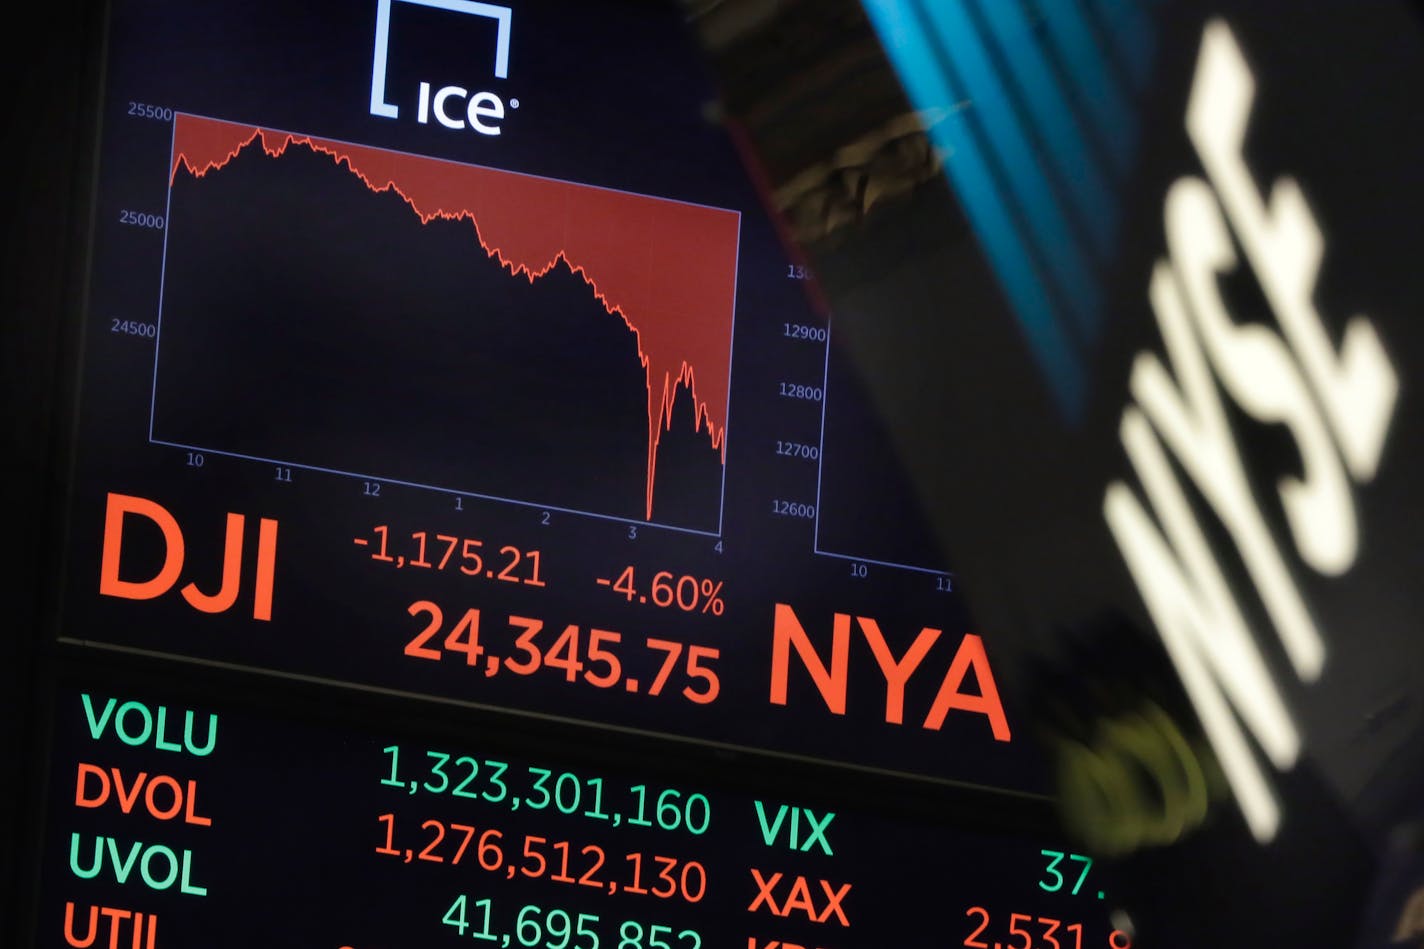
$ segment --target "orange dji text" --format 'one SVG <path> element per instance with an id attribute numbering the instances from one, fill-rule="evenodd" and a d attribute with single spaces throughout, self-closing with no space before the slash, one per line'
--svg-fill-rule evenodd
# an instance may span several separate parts
<path id="1" fill-rule="evenodd" d="M 155 599 L 171 590 L 182 577 L 186 551 L 184 534 L 175 517 L 165 508 L 152 500 L 110 492 L 107 497 L 100 577 L 100 595 L 139 600 Z M 186 583 L 180 590 L 181 595 L 193 608 L 206 613 L 222 613 L 233 607 L 239 597 L 246 517 L 242 514 L 227 513 L 222 568 L 217 592 L 205 594 L 194 581 Z M 143 518 L 157 527 L 163 537 L 164 551 L 162 565 L 152 577 L 141 580 L 120 577 L 124 529 L 130 518 Z M 262 517 L 258 524 L 257 561 L 254 579 L 253 618 L 269 622 L 272 612 L 278 521 Z"/>

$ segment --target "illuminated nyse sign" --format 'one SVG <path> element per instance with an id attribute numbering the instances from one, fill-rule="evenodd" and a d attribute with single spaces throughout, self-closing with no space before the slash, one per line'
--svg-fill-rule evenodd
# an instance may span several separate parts
<path id="1" fill-rule="evenodd" d="M 507 79 L 513 14 L 509 7 L 465 0 L 378 0 L 369 110 L 372 115 L 388 118 L 399 118 L 400 106 L 386 101 L 386 79 L 389 45 L 390 21 L 393 3 L 401 2 L 438 9 L 464 15 L 493 19 L 497 24 L 497 35 L 493 61 L 493 76 L 498 79 Z M 439 124 L 454 131 L 468 128 L 484 136 L 499 136 L 502 130 L 499 123 L 506 117 L 505 100 L 493 91 L 470 91 L 461 86 L 447 85 L 432 92 L 430 81 L 423 81 L 419 84 L 417 122 L 428 125 L 432 114 Z M 510 99 L 509 108 L 519 108 L 519 99 Z"/>
<path id="2" fill-rule="evenodd" d="M 1281 811 L 1232 711 L 1241 717 L 1276 768 L 1289 769 L 1299 754 L 1302 739 L 1162 447 L 1169 449 L 1227 528 L 1297 676 L 1309 683 L 1321 676 L 1326 647 L 1250 489 L 1217 385 L 1252 419 L 1286 427 L 1302 460 L 1303 474 L 1282 476 L 1276 486 L 1295 550 L 1304 563 L 1322 576 L 1343 576 L 1355 562 L 1360 538 L 1351 487 L 1373 480 L 1398 395 L 1398 378 L 1370 318 L 1357 314 L 1346 323 L 1340 348 L 1334 349 L 1312 299 L 1325 247 L 1319 226 L 1294 179 L 1279 178 L 1263 195 L 1242 155 L 1255 83 L 1229 26 L 1214 20 L 1205 29 L 1185 122 L 1210 181 L 1190 175 L 1176 180 L 1165 197 L 1165 226 L 1170 258 L 1155 265 L 1149 296 L 1165 344 L 1167 365 L 1153 352 L 1139 353 L 1132 366 L 1130 389 L 1135 401 L 1122 412 L 1119 435 L 1157 520 L 1122 480 L 1108 485 L 1102 511 L 1213 745 L 1252 833 L 1263 842 L 1275 837 Z M 1280 334 L 1264 324 L 1233 322 L 1216 282 L 1237 268 L 1233 230 L 1280 325 Z"/>

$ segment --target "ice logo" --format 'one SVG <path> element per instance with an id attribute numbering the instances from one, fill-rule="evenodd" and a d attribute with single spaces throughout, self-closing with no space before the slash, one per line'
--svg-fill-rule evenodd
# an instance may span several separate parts
<path id="1" fill-rule="evenodd" d="M 403 2 L 458 13 L 494 19 L 498 24 L 493 70 L 494 78 L 507 79 L 512 17 L 512 10 L 508 7 L 466 0 L 378 0 L 369 111 L 374 116 L 396 119 L 400 114 L 400 106 L 386 101 L 386 79 L 391 9 L 394 2 Z M 506 116 L 506 102 L 497 94 L 490 91 L 471 92 L 462 86 L 448 85 L 432 91 L 430 82 L 423 81 L 418 85 L 417 122 L 428 125 L 432 112 L 437 123 L 453 130 L 470 129 L 482 135 L 497 136 L 501 134 L 500 123 Z M 508 109 L 518 108 L 518 99 L 509 99 Z"/>

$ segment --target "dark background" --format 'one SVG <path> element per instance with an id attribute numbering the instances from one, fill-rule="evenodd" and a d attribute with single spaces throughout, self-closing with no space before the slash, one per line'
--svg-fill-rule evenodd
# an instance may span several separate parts
<path id="1" fill-rule="evenodd" d="M 1384 332 L 1403 385 L 1380 478 L 1360 491 L 1362 554 L 1349 578 L 1306 585 L 1336 659 L 1324 681 L 1289 698 L 1306 723 L 1307 758 L 1278 783 L 1292 820 L 1279 847 L 1263 852 L 1248 841 L 1227 800 L 1206 832 L 1184 846 L 1137 856 L 1133 910 L 1182 945 L 1338 945 L 1353 932 L 1398 824 L 1420 801 L 1418 599 L 1411 592 L 1420 567 L 1416 393 L 1418 363 L 1419 130 L 1420 38 L 1417 8 L 1380 4 L 1356 8 L 1257 3 L 1232 6 L 1233 26 L 1263 79 L 1251 120 L 1251 162 L 1259 181 L 1287 172 L 1304 182 L 1327 241 L 1320 310 L 1336 321 L 1363 309 Z M 1033 660 L 1044 660 L 1073 697 L 1097 680 L 1118 688 L 1162 660 L 1097 512 L 1104 483 L 1127 472 L 1112 433 L 1124 399 L 1125 360 L 1141 347 L 1158 348 L 1145 306 L 1142 276 L 1161 249 L 1160 202 L 1168 182 L 1198 171 L 1180 131 L 1180 116 L 1205 8 L 1182 2 L 1163 15 L 1164 54 L 1150 104 L 1149 159 L 1135 187 L 1108 340 L 1097 356 L 1090 422 L 1078 431 L 1063 430 L 1008 319 L 988 320 L 970 340 L 918 336 L 914 346 L 953 354 L 953 365 L 924 403 L 936 405 L 936 438 L 919 440 L 931 455 L 907 461 L 915 476 L 947 474 L 955 485 L 936 493 L 926 521 L 952 540 L 952 565 L 971 591 L 977 620 L 1005 632 L 996 648 L 1016 659 L 1004 677 L 1034 683 Z M 87 652 L 50 641 L 66 532 L 61 523 L 77 340 L 69 315 L 80 310 L 92 154 L 87 149 L 98 70 L 96 14 L 79 3 L 40 9 L 4 68 L 4 87 L 12 91 L 5 155 L 8 191 L 3 296 L 6 428 L 12 551 L 5 589 L 10 633 L 0 638 L 0 684 L 8 701 L 2 743 L 13 755 L 8 788 L 18 800 L 1 824 L 4 916 L 23 932 L 35 895 L 34 863 L 44 806 L 50 696 L 58 673 L 80 670 L 134 683 L 193 675 L 185 665 Z M 929 185 L 912 204 L 870 220 L 861 246 L 825 250 L 819 258 L 830 297 L 878 299 L 918 329 L 944 327 L 938 307 L 951 274 L 987 312 L 1005 312 L 943 185 Z M 597 93 L 589 84 L 568 81 L 579 132 L 601 140 L 599 153 L 652 194 L 717 179 L 705 166 L 646 153 L 600 126 Z M 301 718 L 337 702 L 377 708 L 378 699 L 210 671 L 202 674 L 213 689 L 258 693 Z M 285 87 L 274 112 L 259 72 L 233 76 L 220 95 L 252 103 L 250 116 L 233 106 L 227 117 L 306 128 L 303 100 Z M 325 84 L 364 91 L 369 68 L 359 55 L 345 72 L 310 62 L 302 86 L 320 97 Z M 365 103 L 359 93 L 348 116 L 324 115 L 322 133 L 365 141 Z M 330 33 L 331 25 L 284 9 L 282 27 L 297 45 Z M 894 264 L 892 290 L 871 281 L 837 287 L 825 265 L 837 253 L 844 273 L 875 273 Z M 728 152 L 700 122 L 666 138 L 705 139 L 719 169 Z M 535 93 L 521 88 L 526 129 L 554 120 Z M 1289 465 L 1262 432 L 1260 471 L 1270 477 Z M 1115 623 L 1125 623 L 1140 651 L 1105 649 Z M 531 150 L 525 169 L 578 178 Z M 219 33 L 236 50 L 263 37 L 256 28 Z M 915 814 L 911 787 L 894 785 L 895 806 Z M 791 786 L 828 775 L 781 766 Z M 423 146 L 447 148 L 453 134 L 432 127 Z M 1047 819 L 1042 808 L 1026 807 L 1012 818 L 1026 825 Z M 993 393 L 993 416 L 948 410 L 981 403 Z M 807 590 L 835 583 L 830 570 L 804 578 Z M 358 52 L 368 46 L 369 23 L 352 23 Z M 959 801 L 966 813 L 983 813 L 995 799 Z M 805 549 L 794 535 L 767 556 Z M 462 160 L 485 161 L 472 135 Z M 886 784 L 860 792 L 887 805 Z M 379 706 L 389 714 L 417 714 L 399 702 Z M 509 84 L 522 81 L 517 44 Z M 610 57 L 610 76 L 635 65 Z M 639 744 L 625 739 L 621 753 L 638 758 Z M 922 237 L 958 234 L 948 247 Z M 873 610 L 882 598 L 866 593 L 863 608 Z M 763 498 L 746 486 L 748 510 Z M 770 781 L 779 766 L 757 761 Z M 191 51 L 186 69 L 207 65 Z M 1079 666 L 1085 653 L 1103 664 Z"/>

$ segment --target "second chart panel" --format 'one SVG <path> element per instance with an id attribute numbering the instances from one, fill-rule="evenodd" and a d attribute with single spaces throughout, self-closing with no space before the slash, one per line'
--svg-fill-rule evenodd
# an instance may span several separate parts
<path id="1" fill-rule="evenodd" d="M 912 476 L 905 431 L 896 431 L 894 407 L 883 404 L 884 392 L 868 386 L 856 357 L 844 340 L 836 341 L 834 320 L 826 358 L 815 547 L 817 553 L 857 562 L 942 574 L 951 568 L 948 556 L 920 502 L 920 491 Z M 913 437 L 927 437 L 922 430 Z"/>

